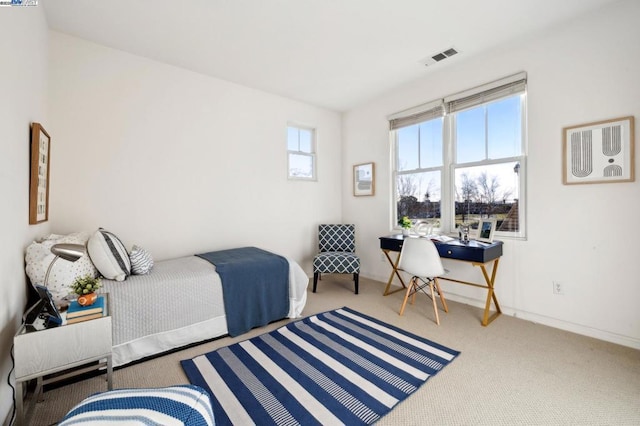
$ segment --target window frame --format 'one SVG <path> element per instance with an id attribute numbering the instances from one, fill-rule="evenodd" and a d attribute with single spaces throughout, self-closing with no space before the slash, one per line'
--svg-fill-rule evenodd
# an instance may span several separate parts
<path id="1" fill-rule="evenodd" d="M 439 232 L 449 234 L 456 233 L 455 212 L 456 199 L 455 188 L 455 174 L 457 169 L 479 166 L 488 166 L 515 162 L 519 164 L 516 183 L 518 206 L 518 231 L 495 231 L 495 238 L 527 239 L 526 213 L 527 209 L 526 179 L 527 173 L 527 97 L 526 74 L 522 73 L 515 76 L 509 77 L 503 80 L 513 80 L 517 76 L 524 76 L 524 89 L 515 93 L 507 94 L 480 102 L 472 106 L 443 114 L 442 126 L 443 150 L 442 148 L 443 161 L 441 166 L 399 171 L 399 163 L 398 128 L 417 124 L 439 118 L 427 115 L 423 120 L 413 120 L 403 126 L 393 127 L 393 120 L 401 121 L 407 117 L 415 117 L 415 111 L 426 110 L 428 105 L 430 109 L 437 101 L 430 102 L 423 107 L 416 107 L 389 117 L 392 129 L 390 133 L 392 156 L 391 154 L 392 168 L 392 229 L 400 229 L 398 224 L 398 180 L 401 175 L 441 170 L 440 207 L 440 225 Z M 487 158 L 483 160 L 461 163 L 457 163 L 457 150 L 456 119 L 458 113 L 508 98 L 514 96 L 520 96 L 520 155 L 493 159 Z M 500 80 L 480 87 L 495 87 L 500 85 Z M 439 101 L 446 107 L 445 99 Z"/>
<path id="2" fill-rule="evenodd" d="M 312 126 L 289 122 L 287 125 L 287 136 L 286 140 L 287 148 L 287 176 L 288 180 L 309 181 L 317 181 L 317 129 Z M 290 127 L 299 131 L 302 130 L 310 131 L 311 135 L 310 151 L 293 150 L 289 149 L 289 138 L 288 134 Z M 302 176 L 296 176 L 291 174 L 291 159 L 292 155 L 297 155 L 311 158 L 312 176 L 308 177 Z M 299 136 L 298 138 L 298 148 L 300 148 Z"/>

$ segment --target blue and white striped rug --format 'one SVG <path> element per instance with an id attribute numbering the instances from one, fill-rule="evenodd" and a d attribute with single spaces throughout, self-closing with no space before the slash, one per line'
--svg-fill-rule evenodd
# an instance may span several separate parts
<path id="1" fill-rule="evenodd" d="M 276 330 L 189 360 L 182 361 L 182 366 L 192 384 L 198 385 L 208 390 L 211 396 L 217 424 L 296 425 L 373 424 L 455 358 L 458 352 L 345 307 L 292 322 Z"/>

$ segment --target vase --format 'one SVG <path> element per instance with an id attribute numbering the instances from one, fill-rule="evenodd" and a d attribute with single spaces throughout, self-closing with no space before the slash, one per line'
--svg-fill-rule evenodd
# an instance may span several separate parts
<path id="1" fill-rule="evenodd" d="M 77 299 L 78 304 L 82 306 L 89 306 L 96 302 L 97 298 L 97 294 L 95 293 L 87 293 L 89 294 L 79 296 Z"/>
<path id="2" fill-rule="evenodd" d="M 403 236 L 409 236 L 410 234 L 410 229 L 406 228 L 403 228 L 402 232 Z"/>

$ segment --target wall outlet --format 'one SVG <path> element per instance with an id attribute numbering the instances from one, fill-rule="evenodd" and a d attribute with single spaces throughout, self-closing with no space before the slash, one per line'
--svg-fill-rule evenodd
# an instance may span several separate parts
<path id="1" fill-rule="evenodd" d="M 564 295 L 564 284 L 558 281 L 554 281 L 552 282 L 553 286 L 553 294 L 558 295 Z"/>

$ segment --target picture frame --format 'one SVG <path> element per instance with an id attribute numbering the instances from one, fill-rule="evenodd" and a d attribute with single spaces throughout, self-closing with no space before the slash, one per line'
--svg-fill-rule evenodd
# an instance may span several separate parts
<path id="1" fill-rule="evenodd" d="M 31 130 L 30 155 L 30 183 L 29 206 L 29 224 L 37 224 L 48 220 L 49 204 L 50 151 L 51 139 L 49 135 L 40 123 L 33 122 Z"/>
<path id="2" fill-rule="evenodd" d="M 629 116 L 600 121 L 563 128 L 563 184 L 568 185 L 578 184 L 630 182 L 635 180 L 634 125 L 634 116 Z"/>
<path id="3" fill-rule="evenodd" d="M 496 227 L 496 219 L 482 219 L 479 221 L 476 240 L 489 243 L 493 243 L 494 234 Z"/>
<path id="4" fill-rule="evenodd" d="M 353 165 L 353 196 L 373 196 L 375 193 L 375 164 L 372 162 Z"/>

